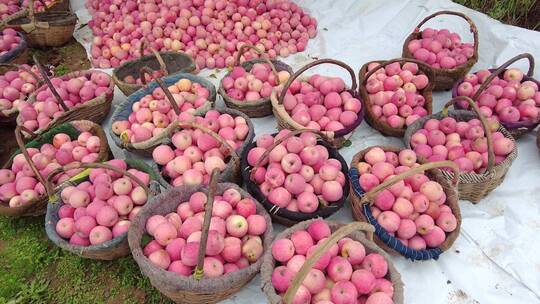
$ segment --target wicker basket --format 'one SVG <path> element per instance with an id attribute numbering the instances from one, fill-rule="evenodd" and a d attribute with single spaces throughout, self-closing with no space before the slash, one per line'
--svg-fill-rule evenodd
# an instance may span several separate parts
<path id="1" fill-rule="evenodd" d="M 0 126 L 12 126 L 16 125 L 16 120 L 18 113 L 18 109 L 14 107 L 12 109 L 0 112 Z M 7 71 L 12 70 L 22 70 L 29 73 L 33 77 L 37 80 L 36 88 L 43 84 L 43 80 L 37 76 L 34 72 L 21 65 L 15 64 L 0 64 L 0 68 L 1 68 L 0 72 L 3 76 Z"/>
<path id="2" fill-rule="evenodd" d="M 476 101 L 482 92 L 487 89 L 492 80 L 499 75 L 503 74 L 511 64 L 521 59 L 527 58 L 529 62 L 529 69 L 526 75 L 524 75 L 523 81 L 531 81 L 535 83 L 540 87 L 540 82 L 533 78 L 535 64 L 534 58 L 531 54 L 523 53 L 512 58 L 496 69 L 488 69 L 492 74 L 485 80 L 476 92 L 471 98 Z M 522 121 L 514 123 L 510 123 L 500 122 L 508 131 L 516 139 L 533 130 L 540 122 L 540 117 L 538 117 L 536 121 Z M 452 92 L 452 97 L 458 97 L 458 91 L 457 93 L 458 86 L 464 81 L 462 79 L 454 85 Z M 458 103 L 455 108 L 463 109 L 463 107 Z"/>
<path id="3" fill-rule="evenodd" d="M 47 143 L 51 143 L 55 134 L 62 133 L 67 133 L 72 140 L 76 140 L 78 136 L 81 132 L 87 131 L 100 138 L 101 147 L 98 156 L 98 161 L 104 161 L 109 158 L 110 152 L 106 136 L 102 128 L 98 125 L 89 121 L 74 121 L 51 129 L 44 133 L 36 136 L 32 141 L 24 144 L 21 132 L 25 127 L 17 126 L 15 133 L 20 149 L 14 153 L 10 159 L 2 168 L 10 170 L 14 156 L 22 152 L 33 171 L 35 174 L 36 169 L 25 148 L 38 148 Z M 11 208 L 7 202 L 0 202 L 0 215 L 17 217 L 24 216 L 39 216 L 45 214 L 47 206 L 47 195 L 43 194 L 36 200 L 23 207 Z M 44 185 L 45 178 L 40 175 L 38 170 L 36 175 L 37 179 Z M 27 132 L 31 133 L 28 129 Z"/>
<path id="4" fill-rule="evenodd" d="M 28 44 L 24 36 L 19 32 L 17 32 L 17 35 L 21 38 L 21 42 L 17 47 L 5 54 L 0 56 L 0 63 L 1 63 L 24 64 L 28 62 L 29 52 L 28 48 Z"/>
<path id="5" fill-rule="evenodd" d="M 89 120 L 98 124 L 100 124 L 107 116 L 110 110 L 114 92 L 114 82 L 111 80 L 108 92 L 94 98 L 94 99 L 87 101 L 72 108 L 68 108 L 56 91 L 45 71 L 35 56 L 34 55 L 34 60 L 41 73 L 42 78 L 45 80 L 46 86 L 42 86 L 29 96 L 28 101 L 31 104 L 35 103 L 38 92 L 49 88 L 64 111 L 61 115 L 51 121 L 47 127 L 47 129 L 53 128 L 63 123 L 78 120 Z M 60 77 L 63 80 L 84 76 L 90 77 L 91 73 L 104 73 L 97 70 L 86 70 L 73 72 Z M 19 115 L 17 118 L 17 124 L 22 126 L 23 122 L 22 119 Z M 44 129 L 39 129 L 33 132 L 40 134 L 44 132 Z"/>
<path id="6" fill-rule="evenodd" d="M 193 82 L 199 83 L 210 91 L 207 103 L 196 110 L 193 114 L 198 115 L 205 113 L 211 109 L 216 97 L 216 91 L 214 85 L 204 78 L 187 73 L 179 73 L 162 78 L 158 78 L 148 84 L 136 92 L 128 96 L 126 101 L 117 106 L 112 118 L 112 123 L 117 121 L 128 120 L 129 116 L 132 112 L 133 104 L 141 99 L 146 95 L 151 94 L 156 88 L 160 87 L 165 92 L 166 98 L 170 103 L 176 114 L 180 115 L 180 110 L 169 91 L 167 87 L 177 82 L 181 79 L 188 79 Z M 173 133 L 175 127 L 172 123 L 165 128 L 161 134 L 144 141 L 136 143 L 131 143 L 113 132 L 112 128 L 108 131 L 111 137 L 117 146 L 128 151 L 145 156 L 150 156 L 154 148 L 168 141 L 168 139 Z M 145 67 L 142 69 L 148 71 Z"/>
<path id="7" fill-rule="evenodd" d="M 42 13 L 35 13 L 33 8 L 34 1 L 30 0 L 30 7 L 25 15 L 20 17 L 11 19 L 6 22 L 6 26 L 14 29 L 18 31 L 23 32 L 30 47 L 44 48 L 49 47 L 57 47 L 65 45 L 72 38 L 75 26 L 77 22 L 77 16 L 71 12 L 67 11 L 50 11 Z"/>
<path id="8" fill-rule="evenodd" d="M 452 117 L 458 121 L 468 121 L 478 117 L 481 121 L 487 138 L 488 148 L 488 163 L 486 172 L 481 174 L 475 173 L 461 173 L 459 177 L 459 183 L 458 190 L 460 199 L 469 200 L 476 204 L 502 183 L 512 163 L 517 157 L 517 146 L 511 134 L 502 126 L 497 130 L 514 142 L 514 149 L 501 164 L 495 164 L 495 156 L 493 150 L 493 145 L 487 122 L 483 116 L 481 115 L 477 106 L 470 98 L 461 96 L 453 99 L 446 104 L 442 112 L 421 118 L 409 126 L 404 137 L 406 144 L 410 149 L 411 145 L 410 141 L 412 136 L 417 130 L 421 129 L 426 121 L 433 118 L 439 120 L 445 117 Z M 448 111 L 448 108 L 459 100 L 466 100 L 473 108 L 475 112 L 460 110 L 452 111 Z M 443 174 L 448 180 L 453 180 L 453 174 L 444 170 Z"/>
<path id="9" fill-rule="evenodd" d="M 450 248 L 459 235 L 461 224 L 461 215 L 458 200 L 457 184 L 459 180 L 459 169 L 456 164 L 451 161 L 445 161 L 429 163 L 411 169 L 381 184 L 367 193 L 362 189 L 359 183 L 359 172 L 357 168 L 358 163 L 364 159 L 364 155 L 373 147 L 371 147 L 361 151 L 354 156 L 351 163 L 351 168 L 349 172 L 351 183 L 351 207 L 353 217 L 357 220 L 369 223 L 375 226 L 375 232 L 377 236 L 375 242 L 388 253 L 394 255 L 401 255 L 414 261 L 421 260 L 438 259 L 439 255 Z M 441 184 L 446 196 L 446 202 L 457 219 L 457 226 L 455 230 L 447 234 L 447 238 L 440 247 L 421 250 L 416 250 L 404 245 L 396 238 L 388 234 L 378 223 L 372 214 L 370 207 L 374 202 L 375 196 L 384 189 L 407 177 L 425 170 L 431 179 Z M 455 172 L 452 182 L 444 177 L 440 169 L 436 168 L 451 168 Z M 393 147 L 383 146 L 375 146 L 381 148 L 385 151 L 399 153 L 402 149 Z"/>
<path id="10" fill-rule="evenodd" d="M 478 45 L 479 47 L 478 31 L 476 25 L 469 17 L 462 13 L 451 11 L 440 11 L 428 16 L 421 21 L 415 29 L 407 38 L 403 46 L 402 57 L 407 58 L 415 58 L 408 48 L 409 42 L 415 39 L 420 39 L 422 33 L 420 30 L 421 26 L 425 24 L 429 20 L 440 15 L 453 15 L 458 16 L 466 20 L 470 27 L 470 31 L 472 32 L 474 41 L 474 54 L 467 62 L 455 68 L 451 69 L 435 68 L 433 69 L 434 75 L 434 91 L 450 90 L 456 82 L 467 74 L 475 63 L 478 61 Z"/>
<path id="11" fill-rule="evenodd" d="M 195 304 L 204 303 L 215 303 L 227 299 L 240 290 L 258 273 L 262 262 L 262 257 L 248 267 L 216 278 L 202 278 L 202 264 L 206 248 L 206 240 L 209 228 L 214 195 L 221 195 L 226 189 L 233 188 L 239 191 L 243 197 L 252 197 L 236 185 L 228 183 L 217 183 L 216 174 L 214 174 L 209 186 L 186 186 L 170 189 L 152 199 L 139 213 L 131 225 L 128 235 L 129 244 L 133 257 L 139 266 L 143 274 L 149 278 L 152 285 L 162 293 L 176 303 L 191 303 Z M 192 194 L 199 191 L 205 192 L 208 196 L 201 240 L 202 245 L 199 251 L 198 265 L 193 275 L 189 277 L 184 277 L 157 267 L 144 256 L 141 242 L 145 232 L 145 224 L 147 219 L 154 214 L 165 214 L 176 211 L 178 205 L 182 202 L 187 201 Z M 256 200 L 257 214 L 264 216 L 268 225 L 263 237 L 263 246 L 268 248 L 272 240 L 272 229 L 269 216 L 261 205 Z"/>
<path id="12" fill-rule="evenodd" d="M 89 259 L 104 260 L 112 260 L 129 255 L 130 251 L 127 239 L 127 233 L 121 235 L 102 244 L 97 245 L 83 246 L 72 245 L 67 241 L 58 235 L 56 231 L 56 226 L 59 219 L 58 211 L 64 204 L 61 199 L 60 193 L 63 188 L 69 186 L 75 186 L 88 179 L 91 170 L 86 170 L 76 176 L 56 189 L 55 194 L 51 198 L 47 207 L 47 211 L 45 219 L 45 229 L 48 237 L 54 244 L 63 249 L 81 257 Z M 128 167 L 147 172 L 151 177 L 149 188 L 138 178 L 132 174 L 119 168 L 103 163 L 89 163 L 85 164 L 77 162 L 72 163 L 54 170 L 47 178 L 48 190 L 54 193 L 50 184 L 54 176 L 69 170 L 84 168 L 103 168 L 117 172 L 126 176 L 133 180 L 146 191 L 149 197 L 158 193 L 160 188 L 152 169 L 142 161 L 136 160 L 125 159 Z"/>
<path id="13" fill-rule="evenodd" d="M 140 53 L 142 57 L 134 60 L 128 61 L 113 70 L 112 78 L 120 90 L 127 96 L 132 94 L 146 85 L 146 78 L 142 77 L 141 79 L 143 85 L 127 83 L 124 80 L 126 76 L 135 76 L 139 77 L 141 67 L 147 67 L 153 70 L 161 70 L 163 77 L 168 75 L 182 72 L 183 73 L 193 73 L 196 69 L 196 65 L 192 58 L 186 54 L 181 52 L 157 52 L 154 48 L 150 47 L 152 54 L 143 56 L 146 43 L 143 41 L 141 44 L 141 49 Z"/>
<path id="14" fill-rule="evenodd" d="M 420 90 L 421 95 L 425 98 L 425 102 L 424 106 L 430 116 L 432 112 L 432 102 L 433 98 L 432 95 L 434 74 L 433 73 L 433 69 L 424 63 L 414 59 L 401 58 L 385 61 L 374 61 L 364 64 L 360 70 L 359 75 L 360 82 L 359 89 L 359 93 L 364 104 L 363 109 L 364 107 L 365 118 L 369 125 L 386 136 L 403 137 L 406 128 L 393 128 L 386 123 L 378 120 L 372 110 L 372 104 L 366 88 L 366 84 L 370 76 L 374 74 L 378 70 L 392 63 L 398 62 L 402 65 L 407 62 L 415 63 L 418 65 L 419 71 L 428 77 L 429 81 L 428 86 L 422 90 Z M 368 72 L 368 66 L 372 63 L 379 63 L 380 65 Z"/>
<path id="15" fill-rule="evenodd" d="M 254 64 L 261 63 L 267 63 L 272 69 L 277 81 L 279 82 L 278 72 L 283 71 L 287 71 L 292 75 L 293 73 L 292 68 L 288 65 L 281 61 L 272 59 L 265 58 L 259 49 L 250 45 L 243 45 L 238 52 L 236 59 L 236 64 L 239 65 L 247 71 L 251 71 Z M 263 117 L 272 115 L 272 105 L 269 97 L 260 99 L 255 101 L 237 100 L 228 96 L 220 80 L 219 93 L 223 98 L 223 99 L 227 107 L 235 109 L 240 111 L 252 118 Z M 240 64 L 241 57 L 247 49 L 251 49 L 260 55 L 260 58 L 258 58 L 246 61 Z M 230 72 L 224 76 L 229 76 Z"/>
<path id="16" fill-rule="evenodd" d="M 356 222 L 345 224 L 334 222 L 327 222 L 332 231 L 332 235 L 325 240 L 309 259 L 308 258 L 293 279 L 289 288 L 282 297 L 277 294 L 271 282 L 272 274 L 276 266 L 276 262 L 272 255 L 271 250 L 267 250 L 264 255 L 264 259 L 261 268 L 261 288 L 266 295 L 269 303 L 274 304 L 291 303 L 297 291 L 304 279 L 320 257 L 341 239 L 346 236 L 363 244 L 366 250 L 366 254 L 375 253 L 379 254 L 384 257 L 388 264 L 388 272 L 385 278 L 391 281 L 394 289 L 392 298 L 394 304 L 404 304 L 404 285 L 401 279 L 401 276 L 391 261 L 390 257 L 380 248 L 373 241 L 373 237 L 374 227 L 366 223 Z M 309 225 L 316 220 L 307 220 L 287 229 L 276 236 L 275 240 L 289 238 L 295 231 L 306 230 Z"/>
<path id="17" fill-rule="evenodd" d="M 256 183 L 251 180 L 251 173 L 259 167 L 259 165 L 252 167 L 248 163 L 247 158 L 249 151 L 256 146 L 255 142 L 251 143 L 243 152 L 241 165 L 242 171 L 242 178 L 246 188 L 250 194 L 254 196 L 268 211 L 274 222 L 287 226 L 292 226 L 302 221 L 320 217 L 327 218 L 342 208 L 349 195 L 349 184 L 347 163 L 337 150 L 327 141 L 322 133 L 314 130 L 306 129 L 299 129 L 291 132 L 277 141 L 263 154 L 259 160 L 260 165 L 274 148 L 274 147 L 291 137 L 306 132 L 311 132 L 315 134 L 320 138 L 316 143 L 325 147 L 329 153 L 329 158 L 337 159 L 341 164 L 343 172 L 345 176 L 345 185 L 343 188 L 343 196 L 340 200 L 318 210 L 312 213 L 294 212 L 277 206 L 270 202 L 262 192 Z M 277 133 L 272 136 L 277 136 Z"/>
<path id="18" fill-rule="evenodd" d="M 318 65 L 328 63 L 342 67 L 348 71 L 352 80 L 352 87 L 347 90 L 353 97 L 360 99 L 357 90 L 357 82 L 355 74 L 351 67 L 344 63 L 343 62 L 331 59 L 321 59 L 310 63 L 300 69 L 293 74 L 284 85 L 279 96 L 277 91 L 273 90 L 271 95 L 272 109 L 277 121 L 279 129 L 288 129 L 293 130 L 304 129 L 305 127 L 295 122 L 283 106 L 283 101 L 288 90 L 293 81 L 301 75 L 302 73 L 311 68 Z M 346 142 L 348 137 L 352 136 L 353 131 L 361 124 L 363 117 L 363 110 L 358 113 L 358 117 L 354 124 L 339 131 L 322 131 L 333 147 L 339 148 L 343 147 Z"/>

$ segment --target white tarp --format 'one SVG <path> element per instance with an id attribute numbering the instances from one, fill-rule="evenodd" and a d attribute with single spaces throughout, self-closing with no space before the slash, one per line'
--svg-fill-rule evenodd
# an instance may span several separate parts
<path id="1" fill-rule="evenodd" d="M 411 262 L 399 256 L 392 259 L 400 272 L 405 285 L 405 300 L 410 304 L 440 303 L 463 304 L 523 303 L 527 304 L 540 303 L 540 247 L 538 235 L 540 230 L 540 154 L 536 148 L 534 133 L 529 133 L 518 141 L 519 156 L 511 168 L 503 184 L 476 206 L 467 201 L 459 202 L 463 219 L 460 236 L 450 250 L 442 255 L 438 261 Z M 440 10 L 454 10 L 463 12 L 472 18 L 478 27 L 480 42 L 480 58 L 473 70 L 497 66 L 519 53 L 528 52 L 540 60 L 540 33 L 502 24 L 482 14 L 446 0 L 388 0 L 384 1 L 332 0 L 297 0 L 297 2 L 319 20 L 318 36 L 310 41 L 306 51 L 285 59 L 295 70 L 314 58 L 333 58 L 346 62 L 357 72 L 365 61 L 400 57 L 404 39 L 425 16 Z M 357 151 L 376 144 L 403 144 L 400 139 L 384 137 L 364 123 L 356 130 L 352 139 L 353 145 L 340 151 L 348 162 Z M 267 300 L 259 287 L 260 281 L 258 275 L 249 285 L 225 303 L 263 303 Z M 454 16 L 447 16 L 429 21 L 428 26 L 450 29 L 459 33 L 465 41 L 473 39 L 464 20 Z M 271 117 L 253 120 L 257 134 L 271 133 L 276 131 L 276 121 Z M 83 24 L 91 19 L 82 0 L 72 0 L 72 6 Z M 74 34 L 89 52 L 91 33 L 87 26 Z M 347 73 L 334 66 L 324 65 L 312 70 L 318 72 L 347 77 Z M 434 93 L 434 112 L 440 110 L 443 104 L 450 99 L 450 92 Z M 352 220 L 348 205 L 329 219 L 347 222 Z M 126 97 L 117 89 L 115 93 L 114 105 L 124 101 Z M 134 156 L 113 147 L 115 157 Z M 525 60 L 515 65 L 526 70 Z M 276 232 L 284 228 L 279 225 L 274 225 Z M 110 126 L 110 119 L 104 124 L 107 131 Z M 207 76 L 211 71 L 204 71 L 199 75 Z M 540 79 L 540 72 L 535 72 L 536 79 Z M 217 85 L 218 79 L 208 78 Z"/>

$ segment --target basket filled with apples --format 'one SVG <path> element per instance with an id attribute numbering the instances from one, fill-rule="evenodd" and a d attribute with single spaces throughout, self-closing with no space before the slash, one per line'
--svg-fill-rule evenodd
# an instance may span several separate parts
<path id="1" fill-rule="evenodd" d="M 219 91 L 227 107 L 238 110 L 253 118 L 272 115 L 272 105 L 270 99 L 271 92 L 274 88 L 287 81 L 292 73 L 291 67 L 282 61 L 267 58 L 257 47 L 250 45 L 243 45 L 238 52 L 236 59 L 236 65 L 224 77 L 220 82 Z M 250 59 L 245 52 L 251 50 L 261 57 Z M 245 56 L 247 60 L 240 64 L 242 56 Z"/>
<path id="2" fill-rule="evenodd" d="M 428 161 L 436 161 L 449 160 L 453 161 L 458 165 L 460 170 L 458 190 L 460 199 L 469 200 L 476 204 L 502 183 L 512 163 L 517 158 L 517 146 L 511 134 L 494 118 L 486 119 L 474 101 L 465 96 L 460 96 L 453 99 L 446 104 L 441 112 L 422 118 L 408 127 L 404 138 L 406 145 Z M 459 101 L 467 101 L 474 112 L 462 110 L 449 111 L 448 108 Z M 451 171 L 442 170 L 443 175 L 449 180 L 453 180 L 454 175 Z"/>
<path id="3" fill-rule="evenodd" d="M 281 88 L 272 91 L 271 99 L 274 115 L 278 123 L 278 128 L 294 130 L 305 129 L 313 129 L 323 132 L 333 147 L 340 148 L 351 143 L 347 140 L 361 123 L 363 118 L 362 105 L 358 95 L 356 75 L 350 66 L 340 61 L 329 59 L 320 59 L 306 65 L 294 73 Z M 323 64 L 332 64 L 343 68 L 351 75 L 352 86 L 348 89 L 340 77 L 329 77 L 316 74 L 298 80 L 302 73 L 311 68 Z"/>
<path id="4" fill-rule="evenodd" d="M 413 261 L 435 259 L 450 248 L 459 235 L 461 220 L 456 184 L 459 179 L 459 167 L 451 161 L 434 162 L 420 165 L 421 160 L 413 150 L 396 148 L 389 146 L 374 146 L 361 151 L 354 156 L 351 164 L 350 175 L 352 196 L 351 205 L 354 219 L 375 225 L 376 243 L 387 252 L 394 255 L 401 255 Z M 451 168 L 454 172 L 454 179 L 450 181 L 444 177 L 440 169 Z"/>
<path id="5" fill-rule="evenodd" d="M 141 89 L 128 96 L 127 100 L 118 107 L 113 115 L 110 133 L 111 137 L 117 146 L 131 152 L 137 153 L 147 156 L 151 155 L 153 149 L 161 144 L 166 143 L 174 128 L 173 122 L 177 120 L 184 121 L 189 117 L 206 113 L 211 108 L 216 98 L 216 91 L 214 85 L 204 78 L 188 73 L 177 73 L 163 78 L 156 78 Z M 146 67 L 142 67 L 142 74 L 152 74 L 151 70 Z"/>
<path id="6" fill-rule="evenodd" d="M 151 167 L 139 160 L 121 159 L 115 159 L 102 163 L 86 163 L 74 162 L 56 169 L 51 172 L 47 178 L 49 191 L 54 194 L 50 198 L 45 219 L 45 228 L 48 238 L 57 246 L 83 258 L 101 260 L 113 260 L 128 255 L 130 251 L 127 239 L 127 233 L 131 223 L 137 214 L 150 198 L 159 192 L 159 185 Z M 51 182 L 55 176 L 69 171 L 86 169 L 64 183 L 53 193 Z"/>
<path id="7" fill-rule="evenodd" d="M 539 90 L 540 82 L 532 78 L 534 74 L 534 59 L 531 54 L 523 53 L 512 58 L 496 69 L 481 70 L 473 74 L 468 74 L 459 82 L 454 87 L 452 93 L 452 97 L 462 96 L 466 96 L 476 101 L 483 115 L 488 118 L 495 117 L 512 135 L 516 139 L 530 131 L 540 124 L 540 94 Z M 526 74 L 517 68 L 508 68 L 514 63 L 521 59 L 528 59 L 529 63 L 529 69 Z M 456 107 L 460 109 L 468 109 L 469 105 L 465 102 L 457 102 Z"/>
<path id="8" fill-rule="evenodd" d="M 265 252 L 261 272 L 261 284 L 270 304 L 287 303 L 357 303 L 380 304 L 404 304 L 403 284 L 400 276 L 387 254 L 373 242 L 374 227 L 366 223 L 356 222 L 346 224 L 325 221 L 321 219 L 314 219 L 299 223 L 277 235 L 270 250 Z"/>
<path id="9" fill-rule="evenodd" d="M 196 68 L 194 60 L 186 54 L 181 52 L 159 52 L 151 46 L 149 48 L 151 54 L 144 55 L 147 42 L 145 39 L 140 42 L 140 50 L 139 52 L 140 58 L 124 62 L 124 63 L 113 70 L 112 78 L 120 90 L 127 96 L 128 96 L 139 90 L 154 78 L 164 77 L 170 75 L 180 72 L 187 73 L 195 72 Z M 140 74 L 141 67 L 147 67 L 154 71 L 151 75 Z M 123 56 L 122 52 L 127 53 L 127 51 L 120 49 L 115 51 L 121 53 L 116 56 Z"/>
<path id="10" fill-rule="evenodd" d="M 22 125 L 31 131 L 37 134 L 41 134 L 46 130 L 67 122 L 75 120 L 88 120 L 99 124 L 105 119 L 110 110 L 114 92 L 114 84 L 109 75 L 101 71 L 95 70 L 78 71 L 67 74 L 63 76 L 50 79 L 45 70 L 34 55 L 34 60 L 45 83 L 33 93 L 29 97 L 27 102 L 23 102 L 19 108 L 19 114 L 17 118 L 17 124 Z M 30 136 L 25 133 L 25 137 Z"/>
<path id="11" fill-rule="evenodd" d="M 15 135 L 19 148 L 11 157 L 9 161 L 0 170 L 0 215 L 9 216 L 37 216 L 45 214 L 47 205 L 47 198 L 45 186 L 45 177 L 56 168 L 75 161 L 87 162 L 106 161 L 109 157 L 110 151 L 105 134 L 100 126 L 89 121 L 73 121 L 51 129 L 29 141 L 25 145 L 22 133 L 23 126 L 16 126 Z M 71 171 L 56 178 L 52 181 L 55 187 L 79 172 Z"/>
<path id="12" fill-rule="evenodd" d="M 259 272 L 263 252 L 269 248 L 272 240 L 272 227 L 270 218 L 264 208 L 244 190 L 232 183 L 218 183 L 219 169 L 214 169 L 209 185 L 183 186 L 169 189 L 154 198 L 143 208 L 130 227 L 128 238 L 132 254 L 142 273 L 149 278 L 152 285 L 162 293 L 176 303 L 214 303 L 227 299 L 240 290 Z"/>
<path id="13" fill-rule="evenodd" d="M 414 59 L 399 58 L 387 61 L 375 61 L 367 63 L 362 67 L 359 73 L 360 84 L 359 92 L 364 104 L 366 121 L 375 129 L 387 136 L 403 137 L 406 127 L 417 119 L 432 113 L 432 94 L 434 74 L 432 69 L 427 65 Z"/>
<path id="14" fill-rule="evenodd" d="M 323 132 L 307 129 L 295 130 L 297 131 L 284 130 L 272 135 L 268 134 L 259 136 L 256 141 L 247 147 L 242 156 L 242 177 L 247 189 L 269 212 L 274 221 L 287 226 L 291 226 L 301 221 L 319 217 L 325 218 L 333 214 L 343 206 L 349 194 L 347 163 L 339 153 L 325 138 Z"/>
<path id="15" fill-rule="evenodd" d="M 433 68 L 434 78 L 434 91 L 450 90 L 455 83 L 466 75 L 478 60 L 478 30 L 473 20 L 461 12 L 447 11 L 439 11 L 423 19 L 405 41 L 403 46 L 402 57 L 407 58 L 413 58 L 426 63 Z M 470 30 L 473 35 L 473 43 L 464 43 L 458 33 L 451 32 L 447 29 L 443 29 L 439 30 L 431 28 L 420 29 L 426 22 L 441 15 L 451 15 L 461 17 L 469 24 Z"/>
<path id="16" fill-rule="evenodd" d="M 0 63 L 24 64 L 27 63 L 29 52 L 28 46 L 26 40 L 22 34 L 10 28 L 4 28 L 0 35 L 0 42 L 2 47 L 0 49 Z"/>

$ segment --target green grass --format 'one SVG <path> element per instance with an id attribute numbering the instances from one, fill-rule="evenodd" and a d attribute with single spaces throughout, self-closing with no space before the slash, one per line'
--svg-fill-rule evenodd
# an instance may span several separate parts
<path id="1" fill-rule="evenodd" d="M 540 9 L 538 8 L 540 5 L 540 0 L 454 0 L 454 2 L 461 4 L 473 9 L 486 13 L 491 17 L 506 23 L 523 27 L 535 30 L 540 30 Z"/>
<path id="2" fill-rule="evenodd" d="M 156 290 L 151 286 L 149 280 L 142 276 L 136 264 L 130 256 L 114 261 L 96 261 L 83 259 L 57 248 L 47 239 L 43 226 L 43 217 L 35 218 L 23 218 L 19 219 L 0 217 L 0 284 L 0 303 L 14 304 L 69 303 L 75 304 L 80 303 L 170 303 Z"/>

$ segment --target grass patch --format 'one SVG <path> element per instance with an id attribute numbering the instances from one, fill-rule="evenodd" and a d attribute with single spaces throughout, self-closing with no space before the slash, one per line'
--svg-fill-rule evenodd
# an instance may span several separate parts
<path id="1" fill-rule="evenodd" d="M 535 30 L 540 30 L 540 0 L 455 0 L 453 1 L 468 7 L 485 13 L 491 17 L 502 22 Z"/>

